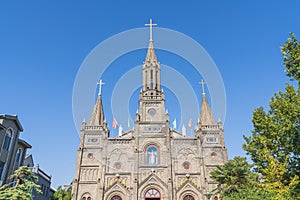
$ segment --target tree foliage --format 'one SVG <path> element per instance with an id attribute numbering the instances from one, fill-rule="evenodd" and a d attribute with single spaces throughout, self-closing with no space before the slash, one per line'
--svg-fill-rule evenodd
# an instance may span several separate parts
<path id="1" fill-rule="evenodd" d="M 287 74 L 287 76 L 291 77 L 291 80 L 300 80 L 300 43 L 297 39 L 293 33 L 291 33 L 291 36 L 284 45 L 284 46 L 281 47 L 281 49 L 283 56 L 285 68 L 286 68 L 285 71 Z"/>
<path id="2" fill-rule="evenodd" d="M 63 186 L 59 186 L 57 190 L 54 194 L 52 198 L 54 200 L 71 200 L 71 192 L 72 188 L 71 187 L 66 190 L 61 187 Z"/>
<path id="3" fill-rule="evenodd" d="M 258 200 L 269 197 L 268 192 L 264 191 L 260 187 L 258 183 L 258 174 L 251 171 L 252 165 L 248 163 L 246 157 L 234 157 L 234 160 L 229 160 L 226 164 L 222 166 L 218 166 L 216 170 L 211 173 L 211 178 L 217 182 L 218 186 L 213 192 L 221 195 L 222 199 L 227 200 L 232 200 L 230 199 L 238 200 L 242 200 L 246 199 L 251 200 Z"/>
<path id="4" fill-rule="evenodd" d="M 246 142 L 244 143 L 243 147 L 254 163 L 256 172 L 260 173 L 264 181 L 261 185 L 269 194 L 274 194 L 274 199 L 295 199 L 300 197 L 299 194 L 300 184 L 299 182 L 300 170 L 300 99 L 299 82 L 300 78 L 300 46 L 299 42 L 293 34 L 291 36 L 281 49 L 283 54 L 284 63 L 287 76 L 298 83 L 298 89 L 291 85 L 287 84 L 285 91 L 280 91 L 271 98 L 269 110 L 265 111 L 262 107 L 254 110 L 252 122 L 253 122 L 254 129 L 250 137 L 244 137 Z"/>
<path id="5" fill-rule="evenodd" d="M 37 178 L 33 172 L 27 167 L 25 166 L 21 166 L 20 168 L 15 171 L 13 175 L 9 176 L 12 181 L 11 183 L 3 185 L 0 189 L 0 199 L 21 200 L 19 199 L 26 200 L 31 200 L 33 196 L 32 195 L 32 191 L 35 190 L 38 194 L 41 193 L 40 186 L 36 184 L 37 182 Z"/>
<path id="6" fill-rule="evenodd" d="M 215 171 L 211 172 L 211 178 L 218 182 L 218 187 L 217 189 L 219 193 L 230 193 L 234 191 L 238 191 L 240 187 L 250 182 L 251 176 L 252 175 L 250 171 L 250 170 L 252 166 L 248 164 L 246 158 L 242 157 L 234 157 L 234 159 L 229 161 L 224 165 L 217 166 L 217 168 Z"/>

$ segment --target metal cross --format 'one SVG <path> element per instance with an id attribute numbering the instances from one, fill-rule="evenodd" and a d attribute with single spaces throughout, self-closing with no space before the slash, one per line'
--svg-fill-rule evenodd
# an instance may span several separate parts
<path id="1" fill-rule="evenodd" d="M 154 24 L 153 25 L 152 20 L 150 17 L 150 23 L 149 24 L 145 24 L 145 26 L 149 26 L 150 28 L 150 41 L 153 41 L 152 36 L 152 28 L 153 26 L 157 26 L 157 24 Z"/>
<path id="2" fill-rule="evenodd" d="M 202 94 L 205 94 L 204 87 L 205 83 L 206 85 L 207 83 L 203 81 L 203 78 L 201 82 L 198 83 L 202 85 Z"/>
<path id="3" fill-rule="evenodd" d="M 99 85 L 99 91 L 98 95 L 101 95 L 102 89 L 102 85 L 106 84 L 102 81 L 102 80 L 101 78 L 99 82 L 97 82 L 97 85 Z"/>

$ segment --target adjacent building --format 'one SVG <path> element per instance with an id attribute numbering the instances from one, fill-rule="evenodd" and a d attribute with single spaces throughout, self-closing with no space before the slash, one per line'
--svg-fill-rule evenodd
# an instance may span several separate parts
<path id="1" fill-rule="evenodd" d="M 154 47 L 154 43 L 150 37 L 149 45 L 145 60 L 142 67 L 142 88 L 138 102 L 139 108 L 135 118 L 135 124 L 133 129 L 116 137 L 111 137 L 109 128 L 105 120 L 102 102 L 102 95 L 99 93 L 93 112 L 88 123 L 82 123 L 75 173 L 72 189 L 72 200 L 194 200 L 207 199 L 211 191 L 216 187 L 216 183 L 210 179 L 210 172 L 215 169 L 217 165 L 223 165 L 228 159 L 224 138 L 222 122 L 216 122 L 213 116 L 204 91 L 202 91 L 202 104 L 200 110 L 198 123 L 193 136 L 187 136 L 184 129 L 180 132 L 173 130 L 170 126 L 169 115 L 165 107 L 165 94 L 161 87 L 160 72 L 160 65 Z M 212 199 L 219 199 L 216 195 Z"/>
<path id="2" fill-rule="evenodd" d="M 54 192 L 54 191 L 51 187 L 51 176 L 46 173 L 40 168 L 38 164 L 36 166 L 34 163 L 32 154 L 27 154 L 24 161 L 24 166 L 27 166 L 31 168 L 34 173 L 38 178 L 38 180 L 37 184 L 39 185 L 42 192 L 41 194 L 37 194 L 34 190 L 33 193 L 33 200 L 50 200 Z"/>
<path id="3" fill-rule="evenodd" d="M 27 149 L 31 148 L 31 145 L 26 142 L 26 141 L 19 139 L 20 134 L 23 130 L 22 126 L 18 118 L 18 116 L 14 115 L 9 115 L 5 114 L 0 116 L 0 172 L 0 186 L 4 184 L 14 184 L 9 182 L 9 178 L 18 167 L 22 165 L 26 154 Z"/>
<path id="4" fill-rule="evenodd" d="M 38 178 L 38 182 L 37 184 L 41 186 L 42 193 L 43 194 L 39 195 L 34 192 L 34 199 L 39 200 L 50 200 L 52 195 L 53 195 L 54 191 L 51 187 L 51 176 L 50 176 L 42 170 L 40 168 L 38 165 L 34 165 L 33 159 L 31 154 L 27 155 L 27 149 L 30 149 L 32 146 L 25 141 L 19 138 L 20 134 L 23 130 L 23 128 L 18 118 L 18 116 L 14 115 L 9 115 L 5 114 L 0 116 L 0 164 L 0 186 L 7 184 L 12 187 L 14 183 L 9 177 L 13 174 L 15 170 L 22 166 L 28 166 L 36 174 Z"/>

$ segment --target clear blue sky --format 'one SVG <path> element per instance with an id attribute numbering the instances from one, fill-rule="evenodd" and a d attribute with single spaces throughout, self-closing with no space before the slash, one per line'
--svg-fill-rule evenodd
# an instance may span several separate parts
<path id="1" fill-rule="evenodd" d="M 150 17 L 161 27 L 172 29 L 186 34 L 202 45 L 210 55 L 218 67 L 224 82 L 227 98 L 227 108 L 225 128 L 225 136 L 230 158 L 239 155 L 246 155 L 241 147 L 243 142 L 242 134 L 249 135 L 252 128 L 251 120 L 253 109 L 262 106 L 266 107 L 273 94 L 280 89 L 284 89 L 285 84 L 288 80 L 283 72 L 282 59 L 279 46 L 283 44 L 289 36 L 289 32 L 294 32 L 300 39 L 300 16 L 299 12 L 300 4 L 299 0 L 277 1 L 198 1 L 189 1 L 185 3 L 181 1 L 93 1 L 34 1 L 0 1 L 0 60 L 1 86 L 0 113 L 11 114 L 17 114 L 24 128 L 21 137 L 30 143 L 34 147 L 27 153 L 33 153 L 35 162 L 43 169 L 52 176 L 54 186 L 71 183 L 74 173 L 76 156 L 79 139 L 72 116 L 72 91 L 77 72 L 86 56 L 101 42 L 109 37 L 126 30 L 143 27 Z M 111 111 L 107 101 L 105 109 L 109 124 L 111 122 Z M 138 63 L 144 59 L 145 51 L 137 55 L 142 55 L 133 62 Z M 129 55 L 128 59 L 136 59 Z M 105 87 L 103 91 L 105 97 Z"/>

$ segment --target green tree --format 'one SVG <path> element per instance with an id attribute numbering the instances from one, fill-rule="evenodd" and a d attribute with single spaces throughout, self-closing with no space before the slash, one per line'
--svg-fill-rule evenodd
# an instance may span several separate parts
<path id="1" fill-rule="evenodd" d="M 63 186 L 59 186 L 57 190 L 54 194 L 52 198 L 54 200 L 71 200 L 71 192 L 72 188 L 71 187 L 66 190 L 61 187 Z"/>
<path id="2" fill-rule="evenodd" d="M 284 46 L 281 47 L 281 49 L 283 56 L 284 61 L 285 71 L 287 74 L 287 76 L 291 77 L 291 80 L 300 80 L 300 43 L 297 39 L 293 33 L 291 33 L 291 36 L 284 45 Z"/>
<path id="3" fill-rule="evenodd" d="M 300 197 L 299 193 L 300 185 L 299 183 L 300 169 L 299 165 L 300 163 L 300 96 L 299 87 L 300 73 L 300 47 L 299 42 L 293 34 L 291 36 L 281 49 L 283 54 L 285 69 L 287 76 L 298 83 L 298 88 L 288 84 L 287 85 L 284 92 L 280 91 L 271 98 L 269 111 L 265 111 L 262 107 L 254 110 L 252 120 L 254 128 L 252 135 L 248 137 L 244 136 L 245 140 L 243 147 L 251 158 L 255 165 L 255 170 L 262 175 L 264 181 L 261 185 L 265 191 L 275 195 L 274 199 L 295 199 Z"/>
<path id="4" fill-rule="evenodd" d="M 37 193 L 41 193 L 40 186 L 36 184 L 37 182 L 37 178 L 33 172 L 27 167 L 25 166 L 21 166 L 15 171 L 13 175 L 10 176 L 10 179 L 15 181 L 11 182 L 14 184 L 7 184 L 3 185 L 0 189 L 0 199 L 21 200 L 19 199 L 26 200 L 31 200 L 33 196 L 31 191 L 35 190 Z"/>
<path id="5" fill-rule="evenodd" d="M 246 161 L 248 160 L 244 157 L 234 157 L 234 159 L 228 161 L 225 165 L 219 166 L 211 174 L 211 178 L 216 181 L 218 185 L 217 189 L 212 192 L 214 192 L 221 195 L 222 199 L 227 200 L 233 199 L 236 200 L 245 200 L 243 199 L 254 200 L 266 199 L 271 196 L 259 186 L 258 178 L 258 174 L 252 172 L 251 170 L 253 166 Z"/>
<path id="6" fill-rule="evenodd" d="M 219 165 L 216 170 L 211 172 L 211 178 L 219 183 L 218 184 L 217 192 L 223 194 L 229 193 L 237 191 L 244 185 L 250 182 L 251 176 L 253 175 L 250 171 L 252 165 L 248 164 L 246 158 L 242 157 L 234 157 L 234 159 L 233 160 L 229 160 L 225 165 Z"/>

